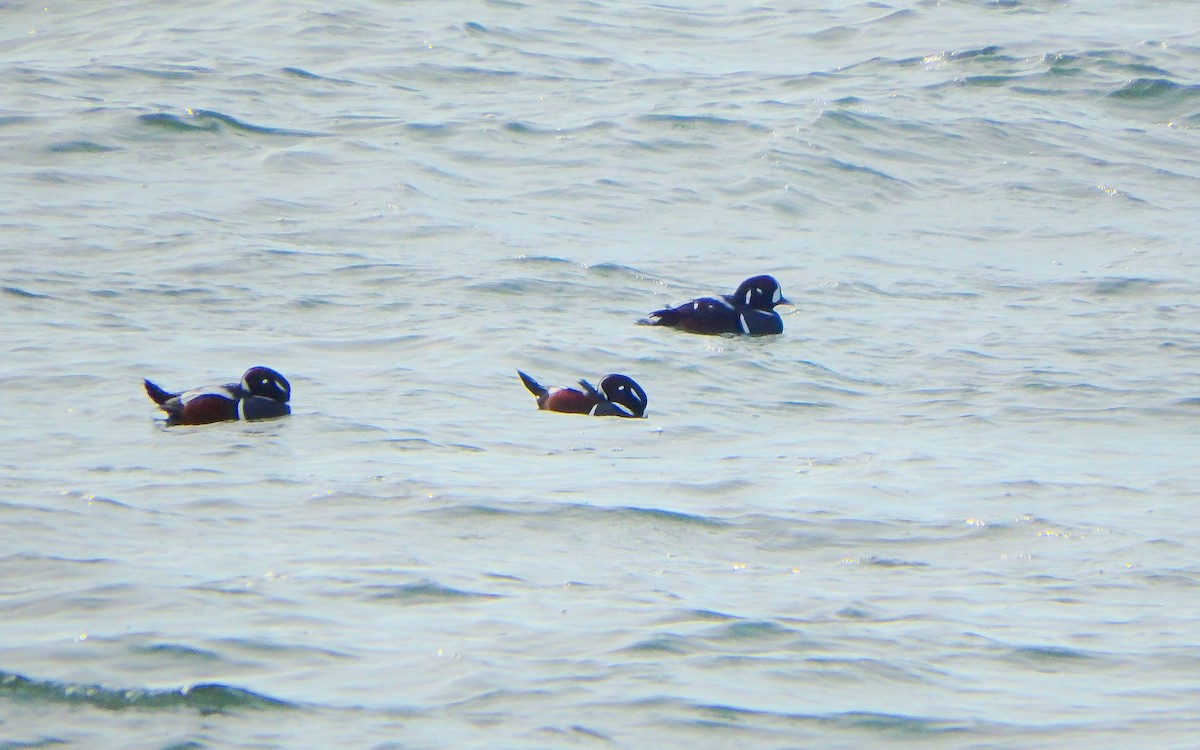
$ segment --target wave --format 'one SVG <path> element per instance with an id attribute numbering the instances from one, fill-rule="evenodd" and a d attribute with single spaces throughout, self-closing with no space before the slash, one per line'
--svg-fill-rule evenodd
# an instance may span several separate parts
<path id="1" fill-rule="evenodd" d="M 410 584 L 367 587 L 372 593 L 371 598 L 382 600 L 398 600 L 405 605 L 418 605 L 458 601 L 496 599 L 504 597 L 497 594 L 467 591 L 449 587 L 431 580 Z"/>
<path id="2" fill-rule="evenodd" d="M 50 295 L 43 294 L 26 290 L 19 287 L 12 286 L 0 287 L 0 291 L 13 296 L 25 299 L 50 299 Z"/>
<path id="3" fill-rule="evenodd" d="M 1137 78 L 1126 83 L 1109 94 L 1110 98 L 1134 102 L 1159 101 L 1171 102 L 1191 99 L 1200 96 L 1200 85 L 1190 84 L 1180 84 L 1164 78 Z"/>
<path id="4" fill-rule="evenodd" d="M 253 124 L 219 112 L 200 109 L 189 109 L 184 117 L 168 113 L 155 113 L 139 115 L 138 121 L 144 125 L 172 132 L 203 132 L 216 133 L 226 130 L 259 135 L 301 137 L 324 137 L 323 133 L 285 129 Z"/>
<path id="5" fill-rule="evenodd" d="M 727 729 L 746 730 L 748 720 L 777 722 L 780 727 L 794 729 L 798 726 L 822 726 L 845 730 L 868 730 L 874 735 L 890 734 L 912 740 L 924 735 L 931 737 L 949 733 L 957 734 L 978 729 L 988 722 L 974 719 L 963 720 L 869 711 L 854 711 L 799 713 L 774 711 L 717 703 L 694 703 L 670 697 L 659 697 L 636 701 L 630 704 L 639 708 L 661 711 L 677 710 L 695 715 L 697 724 L 710 729 Z"/>
<path id="6" fill-rule="evenodd" d="M 174 689 L 112 688 L 99 685 L 32 679 L 20 674 L 0 671 L 0 698 L 30 702 L 81 705 L 112 711 L 190 709 L 204 714 L 225 713 L 241 710 L 266 710 L 295 708 L 294 704 L 247 690 L 217 683 L 205 683 Z"/>

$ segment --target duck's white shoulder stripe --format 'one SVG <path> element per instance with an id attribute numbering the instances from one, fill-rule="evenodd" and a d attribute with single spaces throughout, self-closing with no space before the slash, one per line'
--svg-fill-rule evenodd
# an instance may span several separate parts
<path id="1" fill-rule="evenodd" d="M 227 399 L 234 400 L 235 396 L 227 386 L 216 386 L 194 389 L 180 394 L 179 399 L 180 403 L 186 404 L 195 399 L 208 396 L 216 396 Z"/>

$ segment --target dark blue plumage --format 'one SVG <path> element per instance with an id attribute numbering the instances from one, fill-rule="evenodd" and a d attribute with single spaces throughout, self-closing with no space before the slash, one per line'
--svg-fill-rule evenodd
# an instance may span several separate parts
<path id="1" fill-rule="evenodd" d="M 761 275 L 745 280 L 733 294 L 719 297 L 702 297 L 675 307 L 662 309 L 651 313 L 645 324 L 671 327 L 692 333 L 712 335 L 729 333 L 755 335 L 770 335 L 783 333 L 783 321 L 774 309 L 779 304 L 790 304 L 782 295 L 780 285 L 771 275 Z"/>

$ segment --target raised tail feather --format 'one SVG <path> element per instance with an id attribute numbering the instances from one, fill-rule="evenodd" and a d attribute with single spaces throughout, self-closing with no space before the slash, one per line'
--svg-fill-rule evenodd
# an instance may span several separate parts
<path id="1" fill-rule="evenodd" d="M 517 370 L 519 376 L 527 389 L 534 395 L 540 398 L 546 396 L 549 391 L 525 373 Z"/>
<path id="2" fill-rule="evenodd" d="M 177 395 L 170 393 L 148 380 L 144 380 L 144 384 L 147 395 L 157 404 L 161 405 Z"/>
<path id="3" fill-rule="evenodd" d="M 637 323 L 641 325 L 672 325 L 678 317 L 678 313 L 673 308 L 666 308 L 649 313 L 647 317 L 638 320 Z"/>

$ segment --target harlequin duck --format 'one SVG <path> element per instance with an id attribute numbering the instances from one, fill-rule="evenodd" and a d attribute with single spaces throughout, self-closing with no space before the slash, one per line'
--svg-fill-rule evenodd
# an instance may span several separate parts
<path id="1" fill-rule="evenodd" d="M 569 387 L 544 387 L 523 372 L 517 371 L 520 378 L 530 392 L 536 396 L 539 409 L 569 413 L 589 414 L 596 416 L 614 416 L 630 418 L 643 418 L 648 399 L 643 389 L 629 377 L 619 374 L 608 374 L 600 381 L 599 390 L 584 380 L 579 381 L 582 391 Z"/>
<path id="2" fill-rule="evenodd" d="M 246 371 L 240 383 L 199 388 L 177 393 L 168 392 L 148 380 L 143 380 L 147 394 L 168 416 L 167 424 L 197 425 L 229 420 L 255 420 L 279 417 L 289 414 L 290 384 L 281 374 L 267 367 L 257 366 Z"/>
<path id="3" fill-rule="evenodd" d="M 645 324 L 666 326 L 697 334 L 721 334 L 728 333 L 758 335 L 781 334 L 783 329 L 782 318 L 772 309 L 779 304 L 791 304 L 782 297 L 780 285 L 771 275 L 761 275 L 746 279 L 733 294 L 719 297 L 702 297 L 672 308 L 667 308 L 650 313 L 649 319 L 640 321 Z"/>

